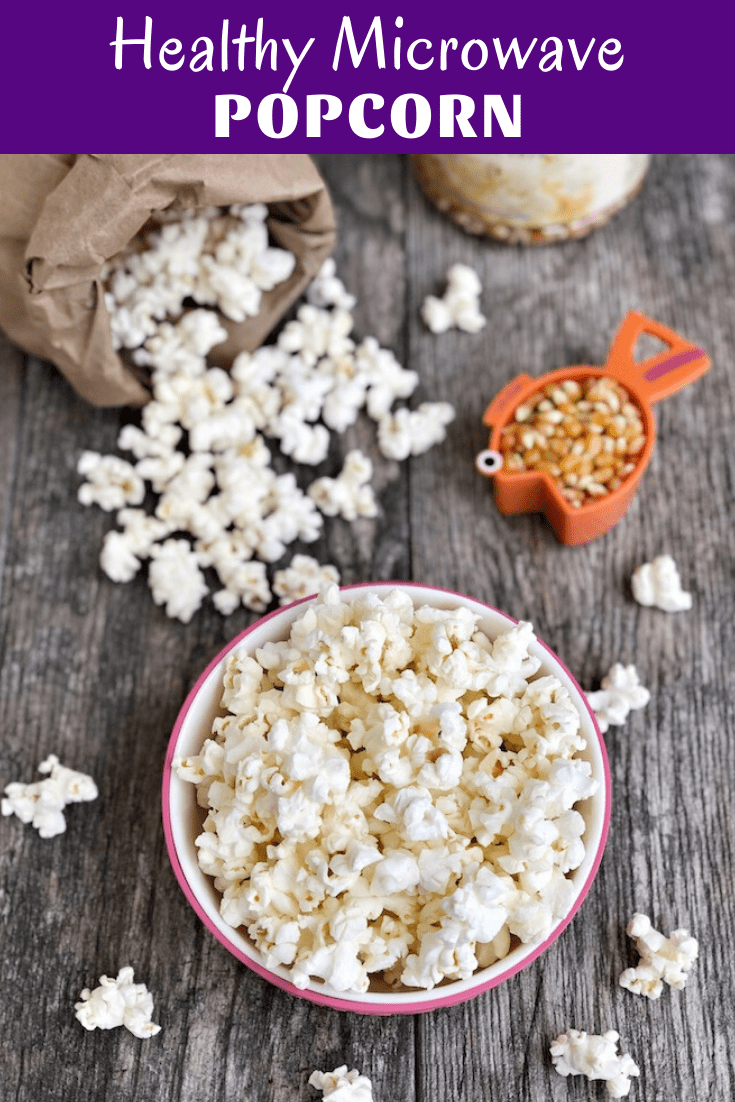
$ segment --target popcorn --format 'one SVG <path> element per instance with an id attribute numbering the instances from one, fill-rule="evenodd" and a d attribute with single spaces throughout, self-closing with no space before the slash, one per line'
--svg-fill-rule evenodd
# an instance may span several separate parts
<path id="1" fill-rule="evenodd" d="M 423 403 L 414 411 L 402 408 L 381 418 L 378 427 L 378 440 L 380 451 L 388 458 L 399 460 L 423 453 L 436 444 L 442 442 L 446 435 L 445 427 L 454 419 L 454 409 L 450 403 L 438 402 L 434 403 Z"/>
<path id="2" fill-rule="evenodd" d="M 201 869 L 215 878 L 224 921 L 244 928 L 270 967 L 279 967 L 300 988 L 317 976 L 337 991 L 366 991 L 376 970 L 390 983 L 429 989 L 445 980 L 469 978 L 481 963 L 502 958 L 517 942 L 541 943 L 568 911 L 574 888 L 567 876 L 584 860 L 584 820 L 573 806 L 596 792 L 590 764 L 581 757 L 580 716 L 567 691 L 554 676 L 537 677 L 541 660 L 528 651 L 535 639 L 531 625 L 520 623 L 491 641 L 478 628 L 478 618 L 466 608 L 415 607 L 409 595 L 397 590 L 343 595 L 331 584 L 300 611 L 284 641 L 268 643 L 249 656 L 242 647 L 231 654 L 224 677 L 222 712 L 198 755 L 173 763 L 179 777 L 198 786 L 198 801 L 208 814 L 197 845 Z"/>
<path id="3" fill-rule="evenodd" d="M 290 252 L 268 246 L 267 209 L 258 203 L 244 219 L 235 213 L 235 206 L 224 216 L 217 208 L 196 213 L 181 212 L 176 221 L 169 221 L 147 237 L 145 251 L 124 254 L 109 263 L 105 274 L 110 288 L 106 296 L 114 347 L 136 348 L 152 337 L 154 342 L 147 351 L 172 367 L 179 351 L 166 330 L 157 344 L 158 320 L 181 313 L 186 298 L 192 298 L 200 304 L 215 305 L 233 321 L 242 321 L 259 313 L 262 293 L 291 276 L 296 260 Z M 210 320 L 188 323 L 199 336 L 198 345 L 192 341 L 192 351 L 204 355 L 225 337 L 215 314 Z"/>
<path id="4" fill-rule="evenodd" d="M 325 584 L 339 584 L 340 578 L 337 568 L 330 565 L 322 565 L 315 559 L 307 555 L 296 554 L 288 567 L 275 572 L 273 590 L 280 600 L 280 605 L 286 605 L 315 593 Z"/>
<path id="5" fill-rule="evenodd" d="M 114 347 L 130 349 L 135 364 L 150 367 L 153 397 L 142 411 L 142 426 L 124 425 L 117 446 L 133 454 L 135 465 L 117 457 L 85 452 L 78 465 L 89 480 L 78 489 L 82 502 L 117 510 L 121 530 L 108 533 L 100 554 L 101 569 L 114 581 L 130 582 L 146 558 L 151 559 L 147 577 L 156 602 L 187 623 L 210 589 L 202 571 L 213 568 L 220 582 L 212 587 L 212 602 L 224 616 L 242 605 L 261 612 L 272 598 L 263 564 L 281 559 L 292 541 L 312 542 L 322 533 L 322 514 L 351 520 L 378 515 L 374 493 L 369 483 L 373 464 L 355 449 L 347 457 L 341 474 L 313 481 L 307 496 L 292 475 L 276 475 L 262 434 L 277 440 L 281 454 L 311 467 L 327 460 L 332 431 L 343 432 L 365 407 L 374 420 L 389 418 L 393 401 L 409 396 L 418 384 L 417 373 L 404 370 L 390 351 L 368 336 L 357 348 L 351 336 L 353 297 L 337 277 L 333 259 L 325 262 L 308 293 L 308 300 L 282 331 L 277 344 L 241 353 L 228 371 L 208 365 L 206 357 L 228 335 L 214 309 L 187 309 L 189 299 L 216 308 L 236 321 L 257 313 L 262 293 L 290 276 L 295 258 L 290 253 L 268 247 L 267 207 L 236 205 L 224 213 L 217 208 L 158 216 L 159 228 L 147 236 L 142 252 L 130 250 L 109 263 L 104 271 Z M 393 428 L 392 436 L 405 436 L 407 443 L 391 450 L 417 454 L 444 438 L 444 427 L 454 414 L 447 403 L 425 403 L 418 411 L 399 413 L 400 430 Z M 142 504 L 147 483 L 159 497 L 152 513 L 129 507 Z M 282 587 L 305 585 L 294 580 L 303 563 Z M 391 435 L 391 426 L 381 428 L 382 436 Z"/>
<path id="6" fill-rule="evenodd" d="M 589 703 L 596 715 L 600 731 L 604 734 L 611 725 L 619 726 L 625 724 L 630 710 L 639 709 L 645 706 L 650 700 L 650 691 L 640 684 L 638 673 L 634 665 L 624 666 L 620 663 L 616 663 L 602 680 L 600 691 L 587 693 Z"/>
<path id="7" fill-rule="evenodd" d="M 26 784 L 15 782 L 5 786 L 5 796 L 0 805 L 0 810 L 3 816 L 15 814 L 25 823 L 31 823 L 38 831 L 42 838 L 50 838 L 66 831 L 66 824 L 63 811 L 69 803 L 84 802 L 96 799 L 98 794 L 97 786 L 91 777 L 63 766 L 55 755 L 51 755 L 38 766 L 39 772 L 50 775 L 43 781 Z"/>
<path id="8" fill-rule="evenodd" d="M 146 1038 L 158 1034 L 161 1026 L 152 1022 L 153 1000 L 145 985 L 133 983 L 134 972 L 132 967 L 123 967 L 114 979 L 105 975 L 101 976 L 99 986 L 91 990 L 85 987 L 80 994 L 80 1001 L 75 1004 L 76 1019 L 88 1030 L 107 1029 L 124 1026 L 137 1037 Z"/>
<path id="9" fill-rule="evenodd" d="M 641 1073 L 629 1054 L 618 1055 L 617 1048 L 619 1034 L 612 1029 L 599 1036 L 571 1029 L 551 1042 L 550 1050 L 556 1071 L 563 1076 L 583 1074 L 590 1080 L 605 1080 L 608 1094 L 615 1099 L 629 1095 L 631 1084 L 630 1079 Z"/>
<path id="10" fill-rule="evenodd" d="M 278 347 L 288 352 L 298 353 L 306 364 L 314 364 L 323 356 L 337 357 L 353 349 L 354 343 L 349 337 L 354 319 L 348 310 L 338 308 L 332 311 L 306 303 L 298 309 L 296 319 L 287 323 L 278 338 Z"/>
<path id="11" fill-rule="evenodd" d="M 469 266 L 458 263 L 452 266 L 447 273 L 447 288 L 442 299 L 429 295 L 424 301 L 421 311 L 424 322 L 431 331 L 436 334 L 442 333 L 453 327 L 472 333 L 478 332 L 486 325 L 486 319 L 480 311 L 479 304 L 482 287 L 479 277 Z"/>
<path id="12" fill-rule="evenodd" d="M 372 1085 L 371 1081 L 356 1070 L 347 1071 L 347 1066 L 343 1065 L 328 1073 L 314 1070 L 309 1079 L 309 1084 L 322 1092 L 324 1098 L 329 1098 L 334 1102 L 373 1102 Z"/>
<path id="13" fill-rule="evenodd" d="M 646 915 L 636 913 L 629 922 L 625 932 L 634 939 L 641 959 L 637 967 L 625 969 L 618 980 L 621 986 L 634 993 L 644 995 L 650 999 L 659 999 L 665 983 L 674 988 L 681 989 L 685 986 L 687 975 L 698 955 L 698 942 L 684 929 L 677 929 L 667 938 L 652 927 L 650 920 Z"/>
<path id="14" fill-rule="evenodd" d="M 166 614 L 179 619 L 187 624 L 195 611 L 200 607 L 202 599 L 208 591 L 206 583 L 197 563 L 195 554 L 186 540 L 167 539 L 164 543 L 155 545 L 150 552 L 152 561 L 149 573 L 149 583 L 155 603 L 166 605 Z"/>
<path id="15" fill-rule="evenodd" d="M 348 311 L 352 309 L 356 303 L 355 296 L 347 292 L 345 286 L 336 274 L 336 265 L 333 258 L 329 257 L 323 264 L 319 271 L 307 290 L 307 299 L 309 303 L 319 307 L 335 306 Z"/>
<path id="16" fill-rule="evenodd" d="M 91 451 L 83 451 L 76 466 L 78 473 L 86 476 L 88 480 L 79 487 L 77 498 L 84 505 L 97 504 L 106 511 L 119 509 L 126 505 L 139 505 L 144 498 L 145 490 L 143 481 L 132 466 L 127 461 L 115 456 L 103 456 Z"/>
<path id="17" fill-rule="evenodd" d="M 112 530 L 105 535 L 100 556 L 100 564 L 103 570 L 111 580 L 118 582 L 128 582 L 134 577 L 141 565 L 141 561 L 133 552 L 127 537 L 122 533 Z"/>
<path id="18" fill-rule="evenodd" d="M 631 584 L 633 595 L 636 601 L 643 606 L 654 606 L 664 611 L 673 612 L 688 610 L 692 608 L 692 595 L 683 590 L 675 561 L 670 555 L 663 555 L 654 559 L 652 563 L 645 563 L 636 569 L 632 575 Z"/>
<path id="19" fill-rule="evenodd" d="M 370 483 L 373 469 L 371 461 L 360 450 L 354 449 L 347 454 L 342 471 L 336 478 L 323 477 L 312 483 L 307 492 L 326 516 L 340 516 L 349 521 L 355 520 L 358 516 L 373 517 L 377 515 L 377 504 Z"/>
<path id="20" fill-rule="evenodd" d="M 419 382 L 417 373 L 403 368 L 389 349 L 382 348 L 374 337 L 366 337 L 355 350 L 355 365 L 365 380 L 367 387 L 367 412 L 372 419 L 378 421 L 388 413 L 394 401 L 411 396 Z"/>

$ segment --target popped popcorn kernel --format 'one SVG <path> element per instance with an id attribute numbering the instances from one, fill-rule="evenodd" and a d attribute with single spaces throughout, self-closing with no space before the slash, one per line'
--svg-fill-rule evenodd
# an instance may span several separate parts
<path id="1" fill-rule="evenodd" d="M 288 567 L 275 572 L 273 589 L 282 606 L 316 593 L 325 584 L 339 584 L 340 578 L 337 568 L 331 565 L 323 565 L 311 556 L 296 554 Z"/>
<path id="2" fill-rule="evenodd" d="M 587 699 L 596 716 L 600 730 L 604 734 L 611 725 L 620 726 L 626 722 L 629 712 L 646 706 L 650 699 L 650 691 L 640 684 L 639 676 L 634 665 L 624 666 L 620 663 L 616 663 L 602 680 L 600 691 L 587 693 Z"/>
<path id="3" fill-rule="evenodd" d="M 134 984 L 134 969 L 128 966 L 121 969 L 115 979 L 105 975 L 101 976 L 99 984 L 95 989 L 84 988 L 80 994 L 80 1001 L 75 1004 L 75 1016 L 86 1030 L 109 1029 L 124 1026 L 137 1037 L 144 1039 L 156 1035 L 160 1030 L 161 1026 L 152 1022 L 153 1002 L 151 995 L 144 984 Z"/>
<path id="4" fill-rule="evenodd" d="M 653 606 L 668 612 L 686 611 L 692 608 L 692 595 L 683 590 L 676 563 L 670 555 L 663 555 L 656 558 L 650 563 L 644 563 L 634 571 L 631 581 L 633 596 L 638 603 L 644 606 Z"/>
<path id="5" fill-rule="evenodd" d="M 38 765 L 38 772 L 48 775 L 44 780 L 28 784 L 17 782 L 10 783 L 4 789 L 5 797 L 0 804 L 0 811 L 3 816 L 14 814 L 24 823 L 30 823 L 39 833 L 41 838 L 50 838 L 66 831 L 66 821 L 63 813 L 67 804 L 92 801 L 98 797 L 98 790 L 94 780 L 89 776 L 61 765 L 56 755 L 51 755 Z"/>
<path id="6" fill-rule="evenodd" d="M 626 932 L 634 940 L 641 959 L 637 967 L 626 969 L 619 978 L 620 985 L 633 993 L 640 994 L 654 1000 L 660 998 L 664 983 L 676 989 L 682 989 L 685 985 L 688 973 L 698 956 L 698 941 L 685 929 L 675 929 L 668 938 L 654 929 L 647 915 L 636 913 L 627 925 Z"/>
<path id="7" fill-rule="evenodd" d="M 608 1094 L 614 1098 L 626 1097 L 630 1092 L 631 1078 L 640 1075 L 640 1070 L 628 1054 L 619 1054 L 617 1050 L 620 1035 L 612 1029 L 601 1035 L 588 1034 L 583 1031 L 570 1029 L 552 1042 L 550 1050 L 555 1069 L 562 1076 L 583 1074 L 590 1080 L 605 1080 Z"/>
<path id="8" fill-rule="evenodd" d="M 478 333 L 485 325 L 487 320 L 482 314 L 480 308 L 481 282 L 475 271 L 467 265 L 458 263 L 451 266 L 447 274 L 447 287 L 442 298 L 430 295 L 424 300 L 421 311 L 424 322 L 431 331 L 436 334 L 442 333 L 453 327 L 472 333 Z"/>
<path id="9" fill-rule="evenodd" d="M 373 1102 L 372 1085 L 371 1080 L 354 1069 L 349 1071 L 345 1064 L 330 1072 L 313 1071 L 309 1079 L 309 1084 L 322 1092 L 324 1099 L 329 1098 L 333 1102 Z"/>

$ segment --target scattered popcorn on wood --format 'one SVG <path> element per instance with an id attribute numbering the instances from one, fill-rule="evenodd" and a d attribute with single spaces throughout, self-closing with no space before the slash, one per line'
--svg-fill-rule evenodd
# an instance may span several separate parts
<path id="1" fill-rule="evenodd" d="M 545 472 L 553 478 L 566 500 L 574 507 L 586 505 L 617 489 L 634 470 L 645 443 L 642 418 L 639 409 L 625 389 L 609 376 L 596 376 L 577 381 L 568 379 L 550 384 L 527 398 L 515 411 L 515 419 L 502 430 L 500 446 L 506 470 L 519 472 L 532 470 Z"/>
<path id="2" fill-rule="evenodd" d="M 343 1065 L 332 1072 L 313 1071 L 309 1079 L 309 1084 L 322 1092 L 325 1099 L 329 1098 L 333 1102 L 373 1102 L 372 1085 L 371 1080 L 361 1074 L 356 1070 L 347 1071 L 347 1066 Z"/>
<path id="3" fill-rule="evenodd" d="M 531 625 L 522 622 L 490 641 L 478 627 L 478 618 L 461 604 L 447 612 L 414 603 L 399 591 L 342 593 L 330 585 L 296 618 L 285 641 L 268 643 L 249 656 L 244 646 L 231 653 L 224 677 L 222 712 L 199 754 L 173 763 L 178 777 L 197 785 L 199 804 L 209 811 L 197 845 L 199 864 L 221 894 L 221 915 L 232 927 L 244 926 L 269 968 L 283 966 L 297 988 L 321 978 L 337 991 L 366 991 L 374 972 L 394 986 L 430 989 L 445 980 L 463 979 L 506 955 L 514 945 L 544 941 L 567 910 L 574 888 L 568 876 L 583 861 L 585 821 L 574 806 L 597 791 L 589 763 L 578 755 L 585 746 L 578 709 L 554 676 L 537 676 L 542 661 L 529 652 L 535 638 Z"/>
<path id="4" fill-rule="evenodd" d="M 663 555 L 654 559 L 652 563 L 644 563 L 634 571 L 631 581 L 633 596 L 638 603 L 644 606 L 653 606 L 667 612 L 675 612 L 689 610 L 692 606 L 692 595 L 683 590 L 675 560 L 669 555 Z"/>
<path id="5" fill-rule="evenodd" d="M 51 755 L 38 766 L 39 773 L 50 774 L 46 779 L 28 784 L 14 782 L 4 787 L 5 796 L 0 805 L 2 816 L 17 815 L 23 823 L 31 823 L 38 831 L 42 838 L 50 838 L 66 831 L 66 823 L 63 811 L 68 804 L 91 801 L 97 798 L 98 790 L 94 780 L 89 776 L 61 765 L 56 755 Z"/>
<path id="6" fill-rule="evenodd" d="M 588 1034 L 583 1031 L 569 1030 L 552 1041 L 550 1051 L 555 1069 L 562 1076 L 583 1074 L 590 1080 L 605 1080 L 608 1094 L 614 1098 L 626 1097 L 630 1092 L 631 1078 L 639 1075 L 640 1071 L 629 1054 L 617 1054 L 619 1035 L 614 1029 L 599 1035 Z"/>
<path id="7" fill-rule="evenodd" d="M 658 999 L 662 992 L 664 983 L 676 989 L 681 989 L 685 986 L 688 973 L 698 956 L 698 941 L 685 929 L 676 929 L 668 938 L 653 928 L 647 915 L 636 913 L 625 928 L 628 936 L 634 939 L 641 959 L 637 967 L 625 969 L 619 980 L 621 986 L 634 993 L 644 995 L 650 999 Z"/>
<path id="8" fill-rule="evenodd" d="M 602 680 L 600 691 L 586 693 L 590 705 L 595 713 L 600 730 L 603 734 L 612 726 L 620 726 L 625 723 L 631 710 L 643 708 L 650 700 L 650 691 L 640 684 L 639 676 L 634 665 L 625 666 L 617 662 Z"/>
<path id="9" fill-rule="evenodd" d="M 424 322 L 431 331 L 436 334 L 442 333 L 453 327 L 472 333 L 478 333 L 485 325 L 487 320 L 482 314 L 480 308 L 481 282 L 475 271 L 467 265 L 456 263 L 447 272 L 447 287 L 442 298 L 430 295 L 424 300 L 421 311 Z"/>
<path id="10" fill-rule="evenodd" d="M 100 977 L 99 986 L 93 989 L 84 988 L 80 995 L 80 1001 L 75 1004 L 76 1019 L 88 1030 L 109 1029 L 124 1026 L 137 1037 L 144 1039 L 157 1034 L 161 1026 L 152 1022 L 153 1000 L 145 985 L 133 983 L 134 971 L 132 967 L 123 967 L 114 979 L 105 975 Z"/>
<path id="11" fill-rule="evenodd" d="M 379 446 L 394 458 L 419 454 L 443 439 L 454 409 L 447 403 L 423 403 L 417 411 L 400 410 L 393 420 L 392 404 L 411 395 L 418 384 L 417 373 L 403 369 L 391 352 L 369 336 L 356 346 L 352 334 L 354 298 L 337 277 L 333 259 L 323 265 L 295 319 L 285 325 L 276 344 L 237 355 L 230 372 L 207 365 L 207 354 L 228 336 L 214 308 L 237 320 L 258 311 L 261 292 L 290 274 L 291 267 L 278 250 L 267 248 L 266 207 L 259 205 L 166 218 L 138 249 L 126 253 L 107 266 L 108 302 L 115 347 L 129 349 L 135 364 L 151 368 L 152 399 L 141 412 L 141 426 L 127 425 L 120 432 L 117 446 L 133 454 L 135 462 L 85 451 L 79 461 L 79 472 L 87 478 L 78 491 L 79 501 L 116 511 L 119 529 L 107 534 L 100 556 L 101 569 L 115 582 L 132 581 L 146 560 L 152 594 L 168 615 L 187 623 L 210 591 L 215 607 L 225 616 L 242 606 L 262 612 L 272 599 L 264 564 L 279 561 L 293 541 L 313 542 L 321 533 L 324 515 L 353 519 L 377 515 L 370 460 L 359 451 L 349 452 L 340 475 L 315 480 L 306 494 L 292 474 L 276 475 L 266 437 L 296 463 L 313 466 L 327 459 L 332 432 L 344 432 L 364 410 L 378 425 Z M 158 497 L 154 515 L 141 508 L 147 484 Z M 171 321 L 190 297 L 202 305 Z M 202 571 L 215 570 L 219 581 L 211 586 Z"/>
<path id="12" fill-rule="evenodd" d="M 311 556 L 296 554 L 288 567 L 274 573 L 273 591 L 279 599 L 282 606 L 317 593 L 326 584 L 339 584 L 340 578 L 339 572 L 335 566 L 321 564 Z"/>

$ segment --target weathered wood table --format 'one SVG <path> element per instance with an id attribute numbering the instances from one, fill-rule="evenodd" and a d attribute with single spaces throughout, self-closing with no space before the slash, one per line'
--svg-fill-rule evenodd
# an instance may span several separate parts
<path id="1" fill-rule="evenodd" d="M 36 765 L 50 753 L 97 778 L 100 799 L 69 811 L 67 833 L 47 842 L 15 817 L 0 819 L 1 994 L 0 999 L 0 1097 L 15 1102 L 175 1102 L 294 1102 L 318 1097 L 307 1082 L 310 1072 L 346 1063 L 372 1077 L 376 1102 L 486 1102 L 603 1099 L 604 1084 L 558 1077 L 549 1062 L 548 1043 L 567 1026 L 597 1032 L 615 1028 L 642 1071 L 630 1096 L 652 1102 L 730 1099 L 735 1079 L 733 989 L 735 778 L 735 530 L 735 157 L 659 156 L 637 201 L 586 240 L 538 249 L 507 247 L 467 237 L 423 200 L 407 160 L 396 156 L 324 157 L 320 160 L 339 214 L 339 273 L 360 299 L 355 314 L 358 334 L 374 334 L 422 377 L 415 399 L 449 399 L 458 413 L 446 443 L 399 467 L 376 455 L 373 430 L 361 422 L 339 442 L 344 451 L 357 444 L 373 453 L 382 515 L 374 521 L 328 523 L 316 553 L 341 567 L 343 581 L 409 578 L 466 592 L 532 622 L 584 685 L 593 688 L 615 660 L 636 664 L 651 702 L 606 736 L 612 772 L 613 808 L 609 842 L 597 880 L 579 914 L 551 950 L 516 978 L 464 1005 L 423 1016 L 379 1019 L 322 1009 L 277 990 L 239 964 L 202 928 L 174 879 L 164 848 L 158 791 L 165 748 L 177 711 L 201 668 L 251 617 L 244 610 L 224 620 L 209 604 L 185 627 L 154 606 L 143 579 L 115 586 L 99 571 L 98 554 L 110 517 L 77 504 L 76 461 L 82 448 L 110 452 L 129 411 L 95 411 L 76 396 L 53 367 L 24 357 L 3 338 L 0 383 L 1 582 L 0 783 L 36 779 Z M 660 441 L 628 516 L 609 535 L 578 549 L 561 547 L 541 516 L 501 517 L 472 461 L 487 440 L 481 416 L 491 396 L 520 370 L 535 374 L 571 363 L 602 363 L 617 325 L 630 307 L 670 325 L 710 351 L 711 373 L 657 408 Z M 685 925 L 700 939 L 701 955 L 685 988 L 651 1002 L 620 989 L 616 977 L 638 958 L 623 928 L 637 909 L 666 932 Z M 85 1032 L 73 1017 L 79 991 L 127 963 L 152 991 L 161 1034 L 143 1042 L 124 1030 Z M 442 290 L 447 267 L 465 261 L 482 275 L 487 328 L 480 334 L 430 335 L 418 312 L 425 294 Z M 673 554 L 695 601 L 691 612 L 671 615 L 637 606 L 629 591 L 632 569 L 664 551 Z"/>

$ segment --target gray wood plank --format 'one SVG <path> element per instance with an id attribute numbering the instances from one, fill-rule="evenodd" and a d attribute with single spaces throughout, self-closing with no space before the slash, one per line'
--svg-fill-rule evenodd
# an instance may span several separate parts
<path id="1" fill-rule="evenodd" d="M 411 340 L 431 393 L 456 402 L 459 426 L 445 445 L 411 467 L 411 530 L 428 533 L 411 544 L 414 576 L 477 596 L 533 623 L 585 686 L 592 688 L 614 661 L 635 662 L 652 695 L 650 706 L 607 735 L 613 780 L 613 821 L 601 873 L 579 915 L 557 945 L 527 972 L 473 1003 L 420 1023 L 422 1080 L 419 1098 L 583 1098 L 591 1095 L 587 1083 L 561 1080 L 551 1069 L 547 1049 L 552 1038 L 567 1027 L 596 1031 L 615 1028 L 641 1068 L 638 1097 L 730 1097 L 732 1020 L 723 997 L 734 977 L 731 955 L 709 935 L 733 909 L 732 867 L 732 692 L 735 682 L 727 655 L 732 649 L 733 505 L 731 426 L 733 422 L 732 211 L 735 168 L 732 158 L 658 158 L 639 200 L 587 240 L 536 251 L 459 238 L 414 192 L 409 195 L 408 240 Z M 494 509 L 488 486 L 472 471 L 473 454 L 485 444 L 481 418 L 486 403 L 503 384 L 522 370 L 535 374 L 571 363 L 602 363 L 616 326 L 628 308 L 641 309 L 710 349 L 714 367 L 708 376 L 656 408 L 660 436 L 650 468 L 627 518 L 604 538 L 575 550 L 560 546 L 541 517 L 504 518 Z M 618 973 L 638 958 L 623 929 L 634 910 L 645 911 L 666 933 L 683 924 L 701 937 L 702 955 L 685 992 L 669 992 L 651 1004 L 616 987 Z M 452 333 L 434 339 L 422 329 L 417 313 L 423 294 L 439 285 L 448 265 L 461 258 L 482 274 L 489 325 L 478 337 Z M 639 607 L 632 600 L 628 582 L 635 565 L 665 551 L 674 555 L 694 596 L 693 612 L 674 616 Z M 461 374 L 446 365 L 461 362 Z"/>
<path id="2" fill-rule="evenodd" d="M 76 503 L 76 459 L 83 448 L 112 452 L 125 411 L 90 409 L 53 369 L 0 344 L 0 587 L 0 783 L 35 779 L 35 767 L 50 751 L 98 779 L 100 800 L 68 809 L 68 833 L 47 842 L 15 819 L 0 819 L 0 935 L 5 979 L 0 1007 L 0 1094 L 16 1102 L 160 1100 L 164 1102 L 294 1102 L 318 1097 L 306 1083 L 312 1070 L 346 1063 L 372 1076 L 376 1102 L 496 1102 L 603 1098 L 603 1087 L 554 1074 L 547 1045 L 563 1029 L 616 1030 L 642 1070 L 630 1098 L 729 1100 L 735 1071 L 730 930 L 735 926 L 733 763 L 735 679 L 732 672 L 735 482 L 732 426 L 735 422 L 735 157 L 718 155 L 657 157 L 639 199 L 586 240 L 540 249 L 509 247 L 467 237 L 426 202 L 404 157 L 319 157 L 338 212 L 338 270 L 359 299 L 355 314 L 357 335 L 374 334 L 422 378 L 414 401 L 448 399 L 458 411 L 446 443 L 400 467 L 378 456 L 372 424 L 362 421 L 335 443 L 324 472 L 356 445 L 373 457 L 382 515 L 374 521 L 329 523 L 319 543 L 303 548 L 339 565 L 345 582 L 406 577 L 467 592 L 533 624 L 586 688 L 593 688 L 614 661 L 635 662 L 652 695 L 650 705 L 606 736 L 613 781 L 613 816 L 607 852 L 589 898 L 557 943 L 525 972 L 468 1004 L 418 1017 L 383 1019 L 338 1013 L 289 997 L 240 965 L 200 926 L 168 866 L 160 820 L 160 774 L 168 735 L 187 690 L 217 649 L 255 617 L 243 610 L 226 620 L 208 606 L 183 626 L 154 607 L 143 579 L 115 587 L 100 571 L 96 558 L 110 518 Z M 621 316 L 635 306 L 709 349 L 714 369 L 698 383 L 657 406 L 659 442 L 630 513 L 612 533 L 582 548 L 563 548 L 540 517 L 501 517 L 472 461 L 487 441 L 481 414 L 496 391 L 521 370 L 536 374 L 565 364 L 602 362 Z M 623 927 L 634 910 L 644 910 L 665 932 L 684 924 L 700 939 L 701 955 L 684 992 L 666 991 L 655 1004 L 619 989 L 616 977 L 637 958 Z M 124 1031 L 85 1033 L 72 1015 L 80 989 L 129 962 L 152 991 L 161 1034 L 143 1043 Z M 418 314 L 424 295 L 442 289 L 446 269 L 459 260 L 481 272 L 488 326 L 480 335 L 427 333 Z M 671 616 L 635 605 L 628 582 L 635 565 L 665 551 L 672 553 L 695 600 L 692 612 Z"/>

